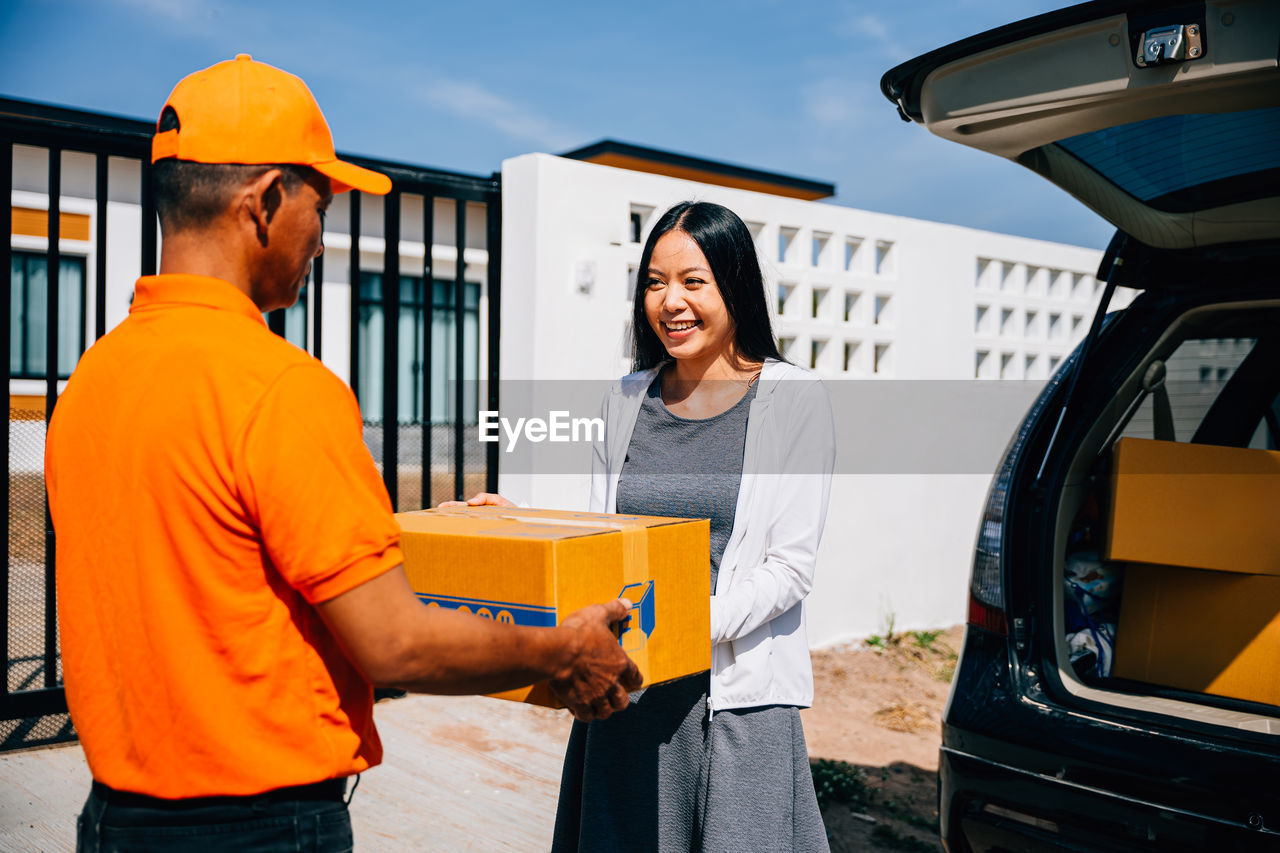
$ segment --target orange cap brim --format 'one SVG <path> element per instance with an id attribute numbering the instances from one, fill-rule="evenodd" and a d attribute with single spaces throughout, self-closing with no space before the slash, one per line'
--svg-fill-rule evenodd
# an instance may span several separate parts
<path id="1" fill-rule="evenodd" d="M 383 174 L 340 160 L 308 164 L 313 168 L 331 179 L 334 194 L 353 189 L 376 195 L 385 195 L 391 190 L 392 184 L 390 178 Z"/>

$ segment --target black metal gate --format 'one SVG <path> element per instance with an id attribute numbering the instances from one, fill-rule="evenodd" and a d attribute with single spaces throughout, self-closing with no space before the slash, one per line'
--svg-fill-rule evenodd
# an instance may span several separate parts
<path id="1" fill-rule="evenodd" d="M 63 382 L 87 343 L 107 332 L 111 289 L 126 286 L 118 266 L 144 276 L 157 271 L 158 227 L 148 188 L 150 123 L 0 98 L 0 191 L 9 202 L 0 205 L 0 229 L 10 236 L 0 248 L 0 258 L 10 271 L 4 326 L 10 357 L 10 421 L 4 442 L 10 470 L 4 487 L 9 510 L 7 579 L 0 587 L 0 649 L 8 666 L 0 692 L 0 751 L 74 738 L 62 686 L 56 622 L 54 537 L 41 474 L 45 428 Z M 394 186 L 388 197 L 339 196 L 325 228 L 326 254 L 317 259 L 300 305 L 268 315 L 268 325 L 334 366 L 334 347 L 325 350 L 326 314 L 349 312 L 347 374 L 365 413 L 365 437 L 397 509 L 420 508 L 482 488 L 497 491 L 497 444 L 479 445 L 473 432 L 480 394 L 490 410 L 497 410 L 501 218 L 500 175 L 474 176 L 343 155 L 345 159 L 389 174 Z M 346 219 L 346 297 L 334 308 L 324 298 L 343 284 L 334 265 L 342 234 L 334 231 L 335 219 Z M 468 281 L 468 264 L 485 272 L 482 281 Z M 405 234 L 409 222 L 421 225 L 421 234 Z M 413 245 L 421 245 L 422 261 L 418 269 Z"/>

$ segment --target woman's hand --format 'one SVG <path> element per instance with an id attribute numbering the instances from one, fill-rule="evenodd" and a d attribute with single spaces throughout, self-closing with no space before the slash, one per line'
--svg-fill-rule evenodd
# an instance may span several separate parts
<path id="1" fill-rule="evenodd" d="M 499 494 L 491 493 L 478 493 L 466 501 L 446 501 L 439 504 L 437 508 L 443 508 L 463 506 L 490 506 L 513 507 L 517 505 Z"/>

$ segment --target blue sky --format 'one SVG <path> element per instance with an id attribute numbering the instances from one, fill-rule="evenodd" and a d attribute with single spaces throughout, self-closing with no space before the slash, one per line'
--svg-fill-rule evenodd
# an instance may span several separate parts
<path id="1" fill-rule="evenodd" d="M 880 76 L 892 65 L 959 38 L 1066 4 L 1041 0 L 789 0 L 613 3 L 421 2 L 275 2 L 244 0 L 7 0 L 0 1 L 0 94 L 153 120 L 174 82 L 192 71 L 243 51 L 304 77 L 326 113 L 341 151 L 487 175 L 509 157 L 533 151 L 558 153 L 608 138 L 836 183 L 838 204 L 1101 248 L 1113 231 L 1103 220 L 1035 175 L 1007 161 L 940 140 L 899 118 L 877 89 Z"/>

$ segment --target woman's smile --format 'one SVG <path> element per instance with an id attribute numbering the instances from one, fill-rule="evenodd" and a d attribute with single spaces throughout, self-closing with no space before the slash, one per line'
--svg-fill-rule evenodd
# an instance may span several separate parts
<path id="1" fill-rule="evenodd" d="M 697 320 L 688 320 L 686 321 L 662 321 L 662 327 L 666 336 L 674 340 L 681 340 L 691 335 L 693 331 L 702 325 L 701 321 Z"/>

